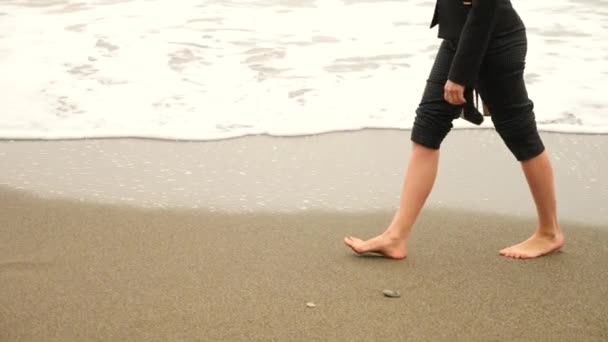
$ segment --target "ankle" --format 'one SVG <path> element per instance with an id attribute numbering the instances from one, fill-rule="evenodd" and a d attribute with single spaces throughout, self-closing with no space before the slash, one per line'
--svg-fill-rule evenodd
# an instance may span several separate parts
<path id="1" fill-rule="evenodd" d="M 548 239 L 554 239 L 558 238 L 561 234 L 561 231 L 558 225 L 552 225 L 550 226 L 542 226 L 537 229 L 536 234 L 537 236 Z"/>
<path id="2" fill-rule="evenodd" d="M 392 225 L 392 226 L 388 228 L 385 232 L 382 233 L 382 236 L 392 241 L 405 240 L 407 239 L 407 234 L 403 232 L 403 229 L 396 227 Z"/>

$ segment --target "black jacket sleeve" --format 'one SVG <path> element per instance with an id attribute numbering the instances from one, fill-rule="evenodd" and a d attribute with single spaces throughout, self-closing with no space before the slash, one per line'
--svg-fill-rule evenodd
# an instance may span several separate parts
<path id="1" fill-rule="evenodd" d="M 479 74 L 479 70 L 487 48 L 489 40 L 496 23 L 497 19 L 498 0 L 472 0 L 472 7 L 469 12 L 466 21 L 462 30 L 457 48 L 448 77 L 451 81 L 464 86 L 474 86 Z"/>

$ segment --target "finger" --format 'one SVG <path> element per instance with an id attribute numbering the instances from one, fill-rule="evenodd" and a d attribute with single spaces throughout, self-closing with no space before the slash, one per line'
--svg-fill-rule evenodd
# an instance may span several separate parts
<path id="1" fill-rule="evenodd" d="M 453 104 L 453 98 L 452 93 L 450 89 L 446 87 L 444 90 L 444 98 L 448 103 Z"/>
<path id="2" fill-rule="evenodd" d="M 444 100 L 449 103 L 450 103 L 449 91 L 446 89 L 444 89 Z"/>
<path id="3" fill-rule="evenodd" d="M 446 98 L 447 102 L 453 105 L 456 105 L 456 98 L 453 91 L 449 90 L 448 92 L 447 90 L 447 94 Z"/>
<path id="4" fill-rule="evenodd" d="M 451 100 L 448 94 L 446 92 L 445 101 L 449 104 L 451 104 Z"/>
<path id="5" fill-rule="evenodd" d="M 466 99 L 464 97 L 464 92 L 461 88 L 457 93 L 457 97 L 459 102 L 461 103 L 459 104 L 463 104 L 466 103 Z"/>
<path id="6" fill-rule="evenodd" d="M 462 96 L 459 90 L 456 89 L 451 91 L 450 98 L 452 99 L 452 103 L 455 105 L 460 105 L 464 103 L 461 99 Z"/>
<path id="7" fill-rule="evenodd" d="M 448 103 L 453 105 L 454 104 L 454 100 L 453 96 L 451 92 L 448 92 L 446 98 L 446 100 Z"/>

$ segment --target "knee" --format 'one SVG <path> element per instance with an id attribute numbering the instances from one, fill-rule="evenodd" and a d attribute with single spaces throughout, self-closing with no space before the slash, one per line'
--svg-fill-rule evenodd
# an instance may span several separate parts
<path id="1" fill-rule="evenodd" d="M 494 124 L 497 131 L 510 151 L 518 161 L 523 161 L 528 160 L 537 156 L 543 152 L 545 148 L 536 126 L 535 118 L 533 114 L 528 114 L 524 115 L 515 115 L 507 120 L 495 120 Z"/>
<path id="2" fill-rule="evenodd" d="M 411 139 L 415 144 L 415 148 L 423 148 L 435 150 L 439 149 L 442 142 L 452 128 L 452 118 L 448 114 L 438 111 L 434 111 L 428 108 L 420 107 L 416 111 L 416 117 L 412 128 Z"/>

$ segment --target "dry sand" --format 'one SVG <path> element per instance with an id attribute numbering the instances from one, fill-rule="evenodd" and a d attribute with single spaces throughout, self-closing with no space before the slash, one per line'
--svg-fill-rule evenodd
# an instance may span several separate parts
<path id="1" fill-rule="evenodd" d="M 606 157 L 600 154 L 608 145 L 608 136 L 545 135 L 548 146 L 555 151 L 562 220 L 567 239 L 564 251 L 534 260 L 512 260 L 498 256 L 497 250 L 527 237 L 535 224 L 521 173 L 491 131 L 454 132 L 446 146 L 439 182 L 410 239 L 408 259 L 398 262 L 371 256 L 354 256 L 340 241 L 347 234 L 369 237 L 381 231 L 390 220 L 408 148 L 407 131 L 367 131 L 299 138 L 250 137 L 219 142 L 183 143 L 144 141 L 17 142 L 0 144 L 1 180 L 0 197 L 0 341 L 147 341 L 156 340 L 255 341 L 341 341 L 376 340 L 399 341 L 602 341 L 608 339 L 608 226 L 606 222 Z M 303 211 L 301 197 L 315 198 L 312 189 L 298 199 L 297 190 L 334 187 L 319 203 Z M 150 196 L 119 200 L 133 190 L 118 185 L 138 179 Z M 291 184 L 283 201 L 268 200 L 265 208 L 256 207 L 255 195 L 270 197 Z M 193 186 L 201 195 L 189 194 L 200 208 L 188 206 L 186 191 L 169 188 Z M 173 177 L 178 185 L 149 181 L 156 174 Z M 382 296 L 382 289 L 400 290 L 402 297 L 394 300 Z M 367 190 L 380 188 L 373 203 L 361 198 Z M 210 179 L 220 183 L 211 188 L 199 185 Z M 222 189 L 228 198 L 217 200 L 213 197 Z M 350 208 L 343 204 L 348 197 L 354 203 Z M 317 308 L 306 308 L 306 302 L 315 302 Z M 250 149 L 240 154 L 234 146 Z M 88 195 L 97 190 L 99 201 Z M 275 162 L 264 159 L 273 153 Z"/>

